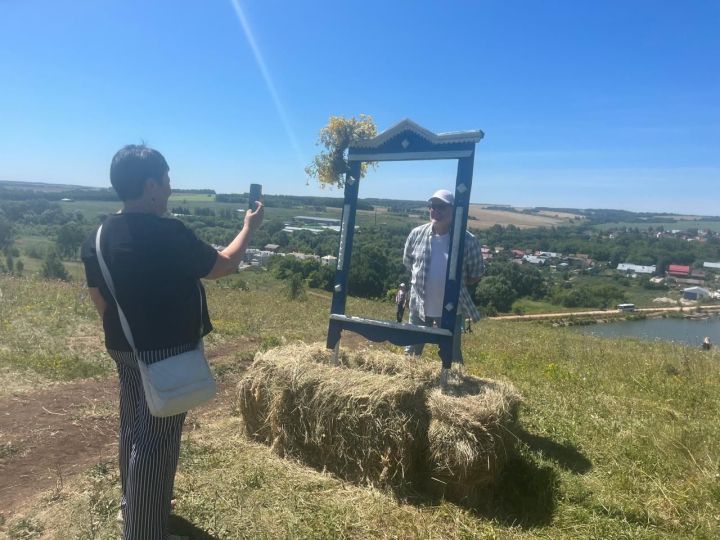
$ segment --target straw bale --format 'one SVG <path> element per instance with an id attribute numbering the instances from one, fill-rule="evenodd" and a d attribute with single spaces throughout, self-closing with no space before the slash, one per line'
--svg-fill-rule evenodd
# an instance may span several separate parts
<path id="1" fill-rule="evenodd" d="M 516 438 L 512 432 L 517 420 L 520 397 L 512 386 L 498 381 L 486 380 L 453 372 L 443 393 L 437 387 L 428 393 L 427 403 L 431 418 L 428 434 L 431 475 L 430 490 L 450 500 L 471 502 L 481 496 L 483 489 L 494 483 L 515 443 Z"/>
<path id="2" fill-rule="evenodd" d="M 466 501 L 496 479 L 515 440 L 510 433 L 517 419 L 520 397 L 510 384 L 481 379 L 453 371 L 446 387 L 438 388 L 439 366 L 378 349 L 342 353 L 338 366 L 331 365 L 331 352 L 321 346 L 297 343 L 259 353 L 239 386 L 239 403 L 247 435 L 271 445 L 276 453 L 301 459 L 313 466 L 330 471 L 346 479 L 395 489 L 411 486 L 460 502 Z"/>
<path id="3" fill-rule="evenodd" d="M 423 386 L 410 378 L 394 377 L 329 364 L 329 355 L 315 347 L 295 345 L 259 353 L 240 386 L 240 406 L 248 435 L 271 444 L 278 454 L 300 458 L 309 464 L 332 472 L 346 479 L 380 486 L 403 487 L 421 474 L 419 468 L 427 461 L 419 459 L 428 443 L 417 436 L 426 437 L 428 420 Z"/>

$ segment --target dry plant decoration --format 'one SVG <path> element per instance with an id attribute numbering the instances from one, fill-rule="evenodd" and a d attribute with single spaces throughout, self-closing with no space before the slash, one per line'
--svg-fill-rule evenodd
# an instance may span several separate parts
<path id="1" fill-rule="evenodd" d="M 333 186 L 339 188 L 343 188 L 345 184 L 345 176 L 349 171 L 349 166 L 347 160 L 347 151 L 351 143 L 355 141 L 372 138 L 378 133 L 371 115 L 360 114 L 358 118 L 345 118 L 341 116 L 331 116 L 326 126 L 322 128 L 316 144 L 325 147 L 304 170 L 309 177 L 316 179 L 321 187 Z M 378 162 L 363 162 L 361 166 L 360 177 L 365 176 L 369 166 L 376 167 Z"/>

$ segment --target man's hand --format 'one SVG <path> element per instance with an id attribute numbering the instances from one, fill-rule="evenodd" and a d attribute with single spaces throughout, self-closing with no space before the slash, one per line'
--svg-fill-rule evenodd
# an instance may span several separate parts
<path id="1" fill-rule="evenodd" d="M 263 220 L 264 214 L 264 207 L 262 203 L 258 201 L 255 210 L 248 209 L 245 214 L 243 228 L 232 242 L 221 252 L 219 252 L 215 264 L 210 272 L 204 277 L 208 279 L 216 279 L 230 274 L 236 272 L 243 257 L 252 235 L 260 226 Z"/>
<path id="2" fill-rule="evenodd" d="M 246 211 L 244 219 L 244 227 L 248 228 L 249 232 L 255 232 L 260 226 L 263 220 L 264 216 L 264 206 L 262 202 L 256 200 L 256 206 L 255 210 L 249 209 Z"/>

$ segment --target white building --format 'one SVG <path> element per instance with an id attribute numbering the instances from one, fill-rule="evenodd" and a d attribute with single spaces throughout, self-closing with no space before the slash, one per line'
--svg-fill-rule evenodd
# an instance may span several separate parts
<path id="1" fill-rule="evenodd" d="M 621 263 L 616 267 L 619 272 L 639 274 L 654 274 L 656 271 L 656 265 L 648 266 L 638 265 L 627 263 Z"/>
<path id="2" fill-rule="evenodd" d="M 337 257 L 330 255 L 326 255 L 321 258 L 321 261 L 322 265 L 335 266 L 337 263 Z"/>

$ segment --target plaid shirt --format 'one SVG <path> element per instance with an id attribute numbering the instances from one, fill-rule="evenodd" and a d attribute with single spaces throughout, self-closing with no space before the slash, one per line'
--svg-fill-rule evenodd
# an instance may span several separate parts
<path id="1" fill-rule="evenodd" d="M 405 267 L 412 273 L 410 299 L 409 305 L 411 312 L 416 313 L 424 320 L 425 316 L 424 304 L 425 300 L 425 283 L 430 266 L 431 252 L 432 222 L 412 229 L 406 241 L 403 260 Z M 464 249 L 462 282 L 460 292 L 460 313 L 476 321 L 481 317 L 473 302 L 465 283 L 467 279 L 480 277 L 484 270 L 480 243 L 470 232 L 466 231 Z"/>

